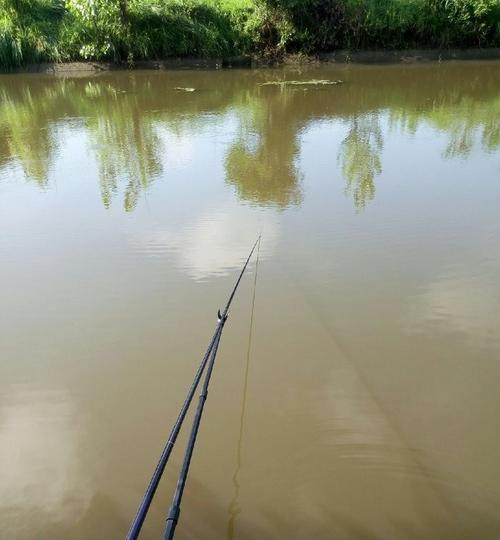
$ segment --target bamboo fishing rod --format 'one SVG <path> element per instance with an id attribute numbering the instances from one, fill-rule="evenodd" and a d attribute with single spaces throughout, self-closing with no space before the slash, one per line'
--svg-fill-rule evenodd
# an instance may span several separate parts
<path id="1" fill-rule="evenodd" d="M 257 244 L 260 240 L 261 236 L 259 235 L 250 252 L 235 284 L 224 309 L 222 313 L 218 310 L 218 321 L 213 335 L 196 373 L 192 384 L 190 388 L 176 420 L 172 428 L 157 465 L 146 490 L 137 512 L 126 536 L 126 540 L 136 540 L 138 537 L 156 491 L 184 420 L 200 380 L 207 364 L 210 358 L 210 365 L 208 373 L 211 373 L 223 328 L 228 316 L 228 312 L 241 280 L 243 276 Z M 206 400 L 206 390 L 203 402 Z M 207 378 L 205 381 L 208 390 Z M 178 502 L 182 497 L 182 491 Z M 187 477 L 188 462 L 186 472 Z M 175 524 L 177 523 L 178 515 Z"/>

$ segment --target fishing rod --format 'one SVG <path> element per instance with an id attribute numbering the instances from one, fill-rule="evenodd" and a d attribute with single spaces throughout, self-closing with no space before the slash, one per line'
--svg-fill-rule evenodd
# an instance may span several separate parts
<path id="1" fill-rule="evenodd" d="M 223 329 L 227 316 L 221 318 L 221 324 L 213 349 L 212 349 L 207 371 L 194 418 L 191 431 L 187 445 L 183 462 L 177 483 L 176 488 L 166 521 L 166 529 L 164 535 L 164 540 L 172 540 L 174 536 L 176 526 L 179 519 L 181 502 L 187 478 L 197 436 L 204 408 L 208 393 L 208 388 L 215 362 L 215 360 Z"/>
<path id="2" fill-rule="evenodd" d="M 213 350 L 218 347 L 222 330 L 227 318 L 229 309 L 241 280 L 257 244 L 260 240 L 261 236 L 259 235 L 250 252 L 235 284 L 224 309 L 222 313 L 218 310 L 218 321 L 213 336 L 198 368 L 191 386 L 170 433 L 161 455 L 133 521 L 126 536 L 126 540 L 136 540 L 138 537 L 165 468 L 190 405 L 197 387 Z"/>
<path id="3" fill-rule="evenodd" d="M 166 522 L 166 529 L 164 535 L 164 540 L 172 540 L 174 536 L 176 527 L 179 519 L 181 507 L 181 502 L 186 482 L 200 424 L 204 408 L 208 394 L 208 389 L 222 333 L 227 317 L 227 307 L 222 314 L 219 313 L 220 328 L 212 350 L 204 382 L 193 421 L 190 436 L 186 448 L 183 462 L 177 483 L 171 506 L 169 510 Z M 237 283 L 240 281 L 247 264 L 257 244 L 260 240 L 260 235 L 253 247 Z M 230 299 L 234 296 L 235 289 Z"/>

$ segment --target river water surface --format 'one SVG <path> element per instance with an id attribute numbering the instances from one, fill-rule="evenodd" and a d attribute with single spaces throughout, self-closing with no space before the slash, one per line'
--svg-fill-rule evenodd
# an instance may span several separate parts
<path id="1" fill-rule="evenodd" d="M 499 539 L 500 533 L 500 67 L 499 61 L 398 66 L 328 66 L 263 70 L 140 72 L 61 77 L 30 75 L 0 76 L 0 536 L 5 539 L 98 540 L 124 537 L 222 307 L 253 241 L 262 232 L 258 266 L 252 261 L 226 325 L 185 494 L 177 539 L 338 540 Z M 184 431 L 146 523 L 143 539 L 160 539 L 187 436 Z M 344 81 L 338 84 L 281 84 L 313 80 Z"/>

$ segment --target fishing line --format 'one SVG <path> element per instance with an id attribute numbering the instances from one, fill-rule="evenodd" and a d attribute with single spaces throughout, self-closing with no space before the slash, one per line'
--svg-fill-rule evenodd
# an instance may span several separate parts
<path id="1" fill-rule="evenodd" d="M 250 322 L 246 360 L 243 389 L 243 393 L 240 417 L 240 426 L 237 450 L 237 454 L 236 467 L 233 475 L 234 495 L 229 507 L 228 534 L 228 540 L 233 540 L 234 536 L 236 518 L 240 511 L 238 503 L 240 488 L 239 475 L 241 467 L 242 441 L 243 441 L 244 421 L 246 406 L 248 384 L 250 360 L 252 338 L 253 332 L 254 312 L 258 271 L 260 251 L 260 241 L 259 241 L 257 253 L 254 280 Z"/>

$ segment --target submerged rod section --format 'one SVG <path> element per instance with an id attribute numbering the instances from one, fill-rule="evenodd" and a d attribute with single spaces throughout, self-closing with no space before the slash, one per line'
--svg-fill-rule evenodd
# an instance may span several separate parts
<path id="1" fill-rule="evenodd" d="M 209 370 L 210 374 L 213 368 L 213 364 L 220 339 L 223 327 L 228 316 L 228 312 L 240 282 L 246 269 L 257 244 L 260 240 L 260 234 L 250 252 L 235 284 L 224 309 L 222 313 L 218 312 L 218 321 L 213 335 L 196 373 L 192 384 L 170 433 L 161 455 L 158 463 L 152 476 L 134 519 L 126 536 L 126 540 L 136 540 L 138 537 L 161 478 L 192 400 L 209 359 L 212 366 Z"/>

